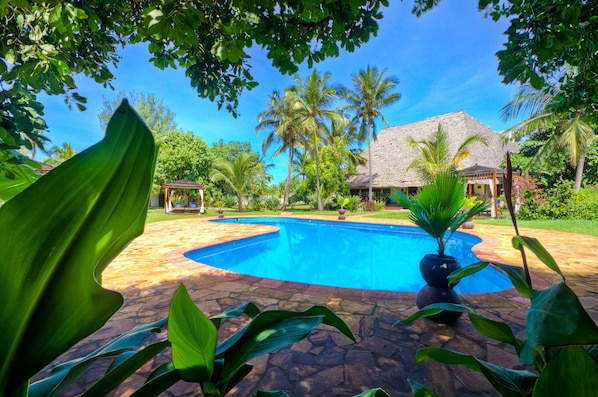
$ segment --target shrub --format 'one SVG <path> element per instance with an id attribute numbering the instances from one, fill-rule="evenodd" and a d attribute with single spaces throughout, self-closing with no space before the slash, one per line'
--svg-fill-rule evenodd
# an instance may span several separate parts
<path id="1" fill-rule="evenodd" d="M 377 211 L 377 206 L 375 201 L 371 200 L 364 200 L 362 204 L 362 209 L 367 212 L 372 212 Z"/>
<path id="2" fill-rule="evenodd" d="M 251 203 L 251 207 L 253 211 L 263 211 L 265 207 L 265 204 L 260 197 L 253 197 Z"/>
<path id="3" fill-rule="evenodd" d="M 347 205 L 347 209 L 350 211 L 357 211 L 357 210 L 360 205 L 362 201 L 360 196 L 356 195 L 354 195 L 349 197 L 349 202 Z"/>
<path id="4" fill-rule="evenodd" d="M 225 195 L 227 196 L 223 197 L 224 206 L 228 208 L 233 208 L 237 206 L 237 198 L 233 195 Z"/>
<path id="5" fill-rule="evenodd" d="M 265 208 L 271 211 L 277 211 L 280 207 L 281 205 L 278 198 L 274 197 L 271 197 L 264 201 Z"/>

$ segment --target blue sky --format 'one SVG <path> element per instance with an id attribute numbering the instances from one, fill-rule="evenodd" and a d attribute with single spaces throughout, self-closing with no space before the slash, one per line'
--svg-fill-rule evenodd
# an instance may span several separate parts
<path id="1" fill-rule="evenodd" d="M 382 70 L 387 67 L 387 74 L 399 78 L 398 92 L 402 95 L 401 101 L 381 111 L 391 126 L 414 122 L 429 117 L 463 110 L 486 125 L 499 132 L 513 125 L 517 121 L 503 122 L 499 114 L 500 108 L 512 98 L 516 87 L 503 85 L 497 71 L 498 61 L 494 54 L 501 49 L 505 39 L 506 21 L 494 22 L 478 12 L 476 1 L 454 0 L 441 2 L 437 8 L 419 18 L 411 14 L 412 1 L 392 1 L 390 8 L 385 9 L 378 35 L 353 53 L 342 52 L 338 58 L 332 58 L 314 66 L 317 71 L 332 73 L 332 82 L 350 85 L 351 75 L 370 65 Z M 226 110 L 218 111 L 215 103 L 197 97 L 182 69 L 161 71 L 148 62 L 149 55 L 144 45 L 127 46 L 120 54 L 122 58 L 118 68 L 113 70 L 116 79 L 113 83 L 115 90 L 105 89 L 90 79 L 83 77 L 76 78 L 80 94 L 88 98 L 88 107 L 85 112 L 69 111 L 61 97 L 39 96 L 45 107 L 45 117 L 50 130 L 48 134 L 53 144 L 58 145 L 68 142 L 81 151 L 99 141 L 104 136 L 97 117 L 104 96 L 111 100 L 121 91 L 154 94 L 176 114 L 176 121 L 183 130 L 192 131 L 210 145 L 221 138 L 225 141 L 250 141 L 254 150 L 259 151 L 264 137 L 257 135 L 255 129 L 258 113 L 266 109 L 269 94 L 276 89 L 281 90 L 293 84 L 293 76 L 282 75 L 274 69 L 262 50 L 256 47 L 249 50 L 253 76 L 261 85 L 241 96 L 239 109 L 240 115 L 236 120 Z M 266 159 L 275 165 L 271 172 L 276 182 L 282 181 L 286 174 L 286 155 Z M 304 64 L 298 74 L 304 79 L 312 72 Z M 379 121 L 379 128 L 385 126 Z"/>

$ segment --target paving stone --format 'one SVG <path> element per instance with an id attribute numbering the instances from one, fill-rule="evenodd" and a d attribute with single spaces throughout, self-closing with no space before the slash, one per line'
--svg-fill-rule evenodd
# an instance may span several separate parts
<path id="1" fill-rule="evenodd" d="M 312 396 L 353 396 L 371 387 L 382 387 L 394 397 L 412 396 L 406 378 L 416 379 L 444 397 L 484 397 L 497 395 L 480 376 L 464 368 L 452 367 L 428 361 L 415 365 L 415 355 L 418 348 L 429 346 L 444 346 L 468 352 L 509 368 L 525 368 L 517 360 L 512 348 L 480 336 L 465 316 L 451 326 L 442 326 L 425 319 L 392 327 L 393 323 L 416 312 L 415 293 L 368 291 L 332 288 L 249 277 L 220 270 L 196 263 L 182 256 L 187 249 L 260 234 L 272 230 L 269 226 L 209 223 L 203 216 L 146 225 L 145 233 L 133 241 L 103 273 L 103 287 L 120 291 L 125 299 L 125 304 L 102 329 L 82 341 L 55 361 L 53 365 L 87 354 L 140 321 L 155 321 L 167 315 L 171 297 L 181 281 L 186 285 L 193 300 L 206 315 L 220 314 L 226 308 L 253 301 L 263 310 L 303 310 L 312 305 L 325 305 L 346 321 L 358 340 L 357 345 L 329 326 L 320 326 L 306 339 L 254 360 L 255 370 L 229 394 L 234 397 L 254 395 L 259 387 L 283 389 L 295 397 Z M 565 271 L 568 281 L 594 320 L 598 320 L 598 238 L 531 229 L 521 233 L 539 239 Z M 497 293 L 464 295 L 462 299 L 489 317 L 508 322 L 518 337 L 525 338 L 525 322 L 529 300 L 511 289 Z M 518 253 L 511 246 L 512 228 L 477 225 L 471 233 L 484 239 L 475 251 L 482 260 L 520 264 Z M 128 395 L 145 380 L 150 371 L 169 359 L 169 349 L 144 366 L 113 395 L 119 397 Z M 75 396 L 103 374 L 111 360 L 104 360 L 73 383 L 63 396 Z M 543 288 L 560 279 L 535 258 L 529 258 L 535 288 Z M 197 396 L 197 385 L 179 382 L 161 397 Z M 220 340 L 243 326 L 247 320 L 224 320 L 219 334 Z M 403 224 L 403 221 L 367 219 L 363 217 L 354 220 Z M 35 379 L 49 373 L 46 367 Z"/>

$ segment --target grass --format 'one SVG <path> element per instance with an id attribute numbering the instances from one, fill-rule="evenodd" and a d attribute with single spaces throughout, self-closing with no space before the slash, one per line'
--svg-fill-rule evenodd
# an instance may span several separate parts
<path id="1" fill-rule="evenodd" d="M 518 220 L 518 226 L 524 228 L 532 228 L 559 231 L 594 236 L 598 237 L 598 220 Z M 150 223 L 178 219 L 186 219 L 190 217 L 205 216 L 217 216 L 216 209 L 208 209 L 205 215 L 165 214 L 163 208 L 150 208 L 148 214 L 146 223 Z M 397 219 L 408 220 L 408 212 L 403 210 L 385 210 L 373 213 L 355 212 L 348 211 L 345 216 L 349 217 L 359 215 L 382 219 Z M 334 216 L 338 215 L 338 211 L 315 211 L 312 207 L 305 205 L 288 206 L 288 211 L 300 216 L 319 215 L 323 215 Z M 280 215 L 280 211 L 244 211 L 240 213 L 235 209 L 225 209 L 224 216 L 241 216 Z M 513 226 L 509 217 L 495 219 L 487 218 L 476 218 L 474 223 L 501 226 Z"/>

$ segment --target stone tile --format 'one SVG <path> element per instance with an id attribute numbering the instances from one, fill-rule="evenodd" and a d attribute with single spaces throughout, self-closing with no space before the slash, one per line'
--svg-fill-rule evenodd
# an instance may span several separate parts
<path id="1" fill-rule="evenodd" d="M 56 364 L 86 354 L 141 321 L 154 321 L 167 315 L 171 297 L 180 283 L 185 283 L 194 302 L 207 315 L 217 314 L 230 307 L 253 301 L 263 310 L 303 310 L 312 305 L 325 305 L 346 321 L 358 340 L 356 345 L 336 330 L 322 325 L 306 339 L 254 360 L 255 370 L 229 394 L 235 396 L 255 395 L 258 387 L 283 389 L 294 396 L 353 396 L 371 387 L 382 387 L 395 397 L 412 396 L 406 378 L 411 378 L 423 383 L 444 397 L 497 396 L 483 378 L 464 368 L 451 367 L 432 362 L 415 363 L 416 349 L 427 346 L 444 346 L 468 352 L 508 368 L 523 368 L 510 347 L 480 336 L 465 316 L 451 326 L 440 326 L 425 319 L 392 327 L 395 321 L 406 318 L 417 310 L 414 293 L 342 289 L 249 277 L 213 268 L 189 260 L 182 255 L 190 249 L 270 232 L 273 228 L 266 226 L 209 223 L 203 216 L 146 225 L 145 233 L 136 239 L 109 265 L 103 275 L 103 286 L 123 293 L 125 304 L 102 329 L 79 343 L 52 364 Z M 580 296 L 580 300 L 595 321 L 598 317 L 598 238 L 524 228 L 522 234 L 539 239 L 566 273 L 568 283 Z M 463 300 L 488 317 L 508 322 L 518 337 L 525 338 L 524 325 L 529 301 L 511 289 L 499 293 L 462 296 Z M 483 239 L 473 250 L 483 260 L 521 265 L 520 254 L 511 247 L 512 228 L 485 225 L 477 225 L 470 233 Z M 167 351 L 140 369 L 113 394 L 118 397 L 130 395 L 143 381 L 152 369 L 170 359 Z M 545 288 L 560 278 L 530 254 L 529 263 L 535 288 Z M 78 394 L 105 372 L 110 360 L 104 360 L 78 379 L 63 395 L 71 397 Z M 181 397 L 198 395 L 197 385 L 179 382 L 163 395 Z M 220 340 L 240 328 L 245 321 L 226 321 L 221 325 Z M 405 224 L 404 221 L 378 220 L 361 216 L 354 221 Z"/>

